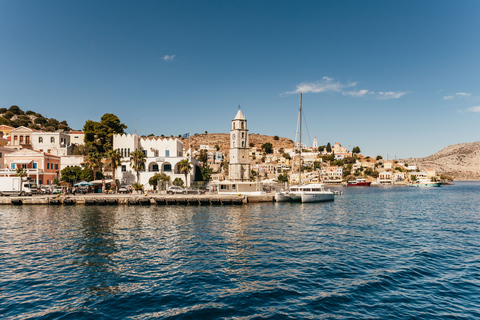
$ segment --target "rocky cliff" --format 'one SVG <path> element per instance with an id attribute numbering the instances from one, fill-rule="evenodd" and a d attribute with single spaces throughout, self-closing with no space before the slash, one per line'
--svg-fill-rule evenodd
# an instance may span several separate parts
<path id="1" fill-rule="evenodd" d="M 423 169 L 426 168 L 432 168 L 437 170 L 437 172 L 447 174 L 455 178 L 455 180 L 480 180 L 480 141 L 477 142 L 457 144 L 448 146 L 434 154 L 424 158 L 417 158 L 403 159 L 406 163 L 416 165 Z"/>

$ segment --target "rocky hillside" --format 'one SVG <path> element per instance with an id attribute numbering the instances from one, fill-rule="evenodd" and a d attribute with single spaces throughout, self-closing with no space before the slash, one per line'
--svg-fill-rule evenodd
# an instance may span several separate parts
<path id="1" fill-rule="evenodd" d="M 0 124 L 11 126 L 16 128 L 22 126 L 28 127 L 32 129 L 39 130 L 48 131 L 52 132 L 58 130 L 71 130 L 66 120 L 61 121 L 61 122 L 53 118 L 47 118 L 38 113 L 30 110 L 24 111 L 16 105 L 14 105 L 9 108 L 0 108 Z"/>
<path id="2" fill-rule="evenodd" d="M 455 180 L 480 180 L 480 141 L 477 142 L 456 144 L 448 146 L 433 155 L 423 158 L 417 158 L 405 159 L 403 160 L 409 164 L 414 164 L 422 168 L 434 168 L 439 172 L 447 174 L 455 178 Z"/>
<path id="3" fill-rule="evenodd" d="M 209 133 L 205 134 L 197 134 L 193 135 L 188 139 L 183 139 L 184 147 L 187 151 L 191 147 L 193 151 L 201 146 L 199 145 L 208 145 L 212 147 L 216 145 L 220 146 L 220 150 L 228 153 L 230 140 L 230 135 L 226 133 Z M 294 142 L 290 139 L 279 137 L 277 141 L 273 136 L 262 135 L 258 134 L 249 134 L 249 143 L 253 143 L 255 147 L 260 147 L 265 143 L 270 142 L 274 148 L 293 148 Z"/>

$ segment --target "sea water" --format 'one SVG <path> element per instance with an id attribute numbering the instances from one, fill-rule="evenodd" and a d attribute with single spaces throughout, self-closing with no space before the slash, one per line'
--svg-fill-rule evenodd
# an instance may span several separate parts
<path id="1" fill-rule="evenodd" d="M 0 318 L 5 319 L 391 319 L 480 319 L 480 183 L 459 183 L 439 188 L 381 187 L 344 187 L 334 202 L 301 204 L 279 203 L 250 204 L 242 206 L 120 206 L 116 207 L 52 206 L 0 206 Z"/>

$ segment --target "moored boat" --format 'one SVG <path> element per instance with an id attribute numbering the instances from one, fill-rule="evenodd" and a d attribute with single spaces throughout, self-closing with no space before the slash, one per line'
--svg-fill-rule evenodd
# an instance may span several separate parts
<path id="1" fill-rule="evenodd" d="M 367 182 L 364 178 L 358 178 L 354 181 L 349 181 L 347 182 L 347 186 L 370 186 L 371 184 L 371 182 Z"/>
<path id="2" fill-rule="evenodd" d="M 303 203 L 312 202 L 317 202 L 334 201 L 334 193 L 329 190 L 325 190 L 322 184 L 305 184 L 307 185 L 295 186 L 291 186 L 288 190 L 276 193 L 275 196 L 275 200 L 278 202 L 305 202 Z"/>
<path id="3" fill-rule="evenodd" d="M 406 184 L 411 187 L 440 187 L 442 184 L 442 182 L 438 182 L 426 180 L 427 179 L 423 179 L 409 184 Z"/>

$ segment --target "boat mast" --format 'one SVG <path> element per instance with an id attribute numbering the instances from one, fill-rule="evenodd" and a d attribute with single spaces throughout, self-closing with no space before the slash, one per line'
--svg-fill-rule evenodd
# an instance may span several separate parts
<path id="1" fill-rule="evenodd" d="M 301 156 L 302 132 L 302 94 L 300 91 L 299 115 L 299 120 L 298 118 L 299 124 L 299 146 L 298 144 L 299 150 L 299 188 L 301 185 Z"/>

